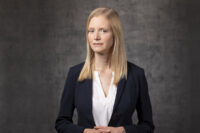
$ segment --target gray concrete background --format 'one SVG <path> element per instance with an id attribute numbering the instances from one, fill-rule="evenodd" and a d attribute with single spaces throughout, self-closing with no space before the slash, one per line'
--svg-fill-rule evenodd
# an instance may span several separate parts
<path id="1" fill-rule="evenodd" d="M 119 14 L 121 18 L 123 26 L 124 37 L 128 60 L 144 68 L 147 77 L 153 110 L 153 117 L 156 128 L 155 133 L 197 133 L 199 130 L 199 94 L 199 43 L 200 39 L 199 12 L 200 2 L 183 0 L 131 0 L 127 1 L 111 0 L 103 0 L 99 1 L 87 0 L 82 1 L 78 0 L 50 0 L 46 1 L 40 0 L 0 0 L 0 99 L 0 133 L 55 133 L 54 124 L 58 112 L 60 99 L 66 76 L 69 67 L 78 63 L 84 60 L 86 55 L 85 34 L 86 21 L 89 14 L 94 8 L 105 5 L 114 8 Z M 136 114 L 133 117 L 136 124 Z M 74 120 L 76 121 L 77 117 L 75 113 Z"/>

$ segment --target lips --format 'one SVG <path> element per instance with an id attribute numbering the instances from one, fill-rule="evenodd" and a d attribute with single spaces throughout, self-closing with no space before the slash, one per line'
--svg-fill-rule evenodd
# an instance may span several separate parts
<path id="1" fill-rule="evenodd" d="M 93 44 L 99 46 L 97 45 L 102 45 L 104 43 L 93 43 Z"/>

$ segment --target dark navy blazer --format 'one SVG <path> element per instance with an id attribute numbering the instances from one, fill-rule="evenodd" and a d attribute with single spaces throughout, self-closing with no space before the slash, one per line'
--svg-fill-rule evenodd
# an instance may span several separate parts
<path id="1" fill-rule="evenodd" d="M 152 116 L 152 109 L 148 90 L 148 86 L 144 71 L 144 69 L 132 63 L 127 61 L 127 65 L 128 71 L 127 80 L 122 77 L 117 85 L 117 92 L 115 101 L 112 115 L 110 120 L 108 126 L 118 127 L 119 126 L 124 126 L 126 133 L 153 133 L 155 128 L 153 123 Z M 86 79 L 79 83 L 77 80 L 84 64 L 84 62 L 74 66 L 70 68 L 67 76 L 62 95 L 59 114 L 58 115 L 55 123 L 55 127 L 58 133 L 83 133 L 84 128 L 94 128 L 95 124 L 92 112 L 92 79 Z M 78 119 L 78 124 L 73 124 L 72 118 L 75 107 L 77 109 Z M 132 123 L 132 116 L 136 108 L 136 112 L 137 110 L 138 121 L 137 125 Z"/>

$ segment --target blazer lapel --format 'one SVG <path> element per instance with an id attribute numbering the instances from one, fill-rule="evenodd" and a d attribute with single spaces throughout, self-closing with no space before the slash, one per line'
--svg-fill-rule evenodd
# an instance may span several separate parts
<path id="1" fill-rule="evenodd" d="M 120 80 L 117 85 L 117 92 L 115 101 L 113 109 L 113 112 L 115 112 L 117 106 L 120 100 L 120 98 L 122 94 L 124 88 L 125 82 L 126 84 L 126 80 L 127 79 L 124 78 L 120 79 Z"/>

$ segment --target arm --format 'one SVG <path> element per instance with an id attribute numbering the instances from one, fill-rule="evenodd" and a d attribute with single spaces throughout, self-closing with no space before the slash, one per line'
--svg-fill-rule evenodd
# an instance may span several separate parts
<path id="1" fill-rule="evenodd" d="M 77 125 L 73 124 L 72 119 L 73 114 L 74 110 L 74 89 L 76 88 L 74 88 L 77 81 L 76 76 L 75 78 L 75 73 L 73 72 L 71 68 L 70 67 L 67 77 L 64 87 L 64 89 L 62 95 L 60 106 L 60 110 L 57 119 L 56 118 L 55 129 L 56 129 L 58 133 L 83 133 L 84 127 L 81 127 Z"/>
<path id="2" fill-rule="evenodd" d="M 138 124 L 136 125 L 130 125 L 124 126 L 126 133 L 153 133 L 155 128 L 153 123 L 152 116 L 152 109 L 149 95 L 148 90 L 148 86 L 146 78 L 144 72 L 143 68 L 141 72 L 139 75 L 139 95 L 136 107 L 138 118 Z"/>

